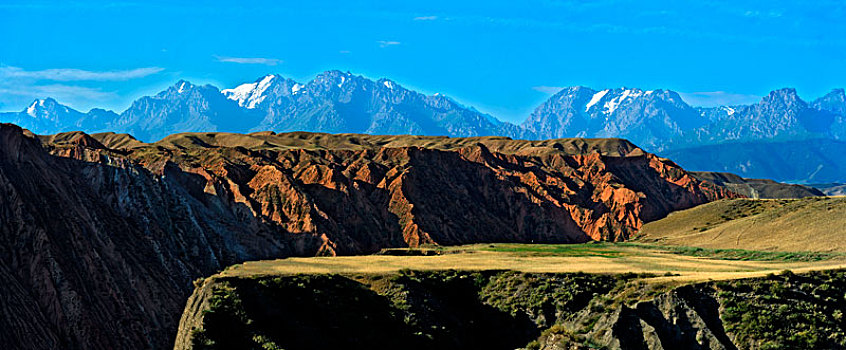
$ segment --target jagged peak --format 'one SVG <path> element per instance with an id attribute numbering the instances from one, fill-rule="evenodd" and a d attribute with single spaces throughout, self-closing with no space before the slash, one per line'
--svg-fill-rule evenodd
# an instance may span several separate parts
<path id="1" fill-rule="evenodd" d="M 589 87 L 583 86 L 573 86 L 571 87 L 565 87 L 558 91 L 555 95 L 567 95 L 573 93 L 593 93 L 597 92 L 597 91 Z"/>
<path id="2" fill-rule="evenodd" d="M 174 84 L 162 91 L 155 95 L 155 98 L 160 98 L 171 97 L 175 95 L 188 94 L 196 91 L 205 92 L 212 92 L 210 91 L 219 92 L 218 88 L 214 86 L 209 84 L 203 85 L 198 85 L 194 84 L 189 81 L 184 79 L 180 79 Z"/>
<path id="3" fill-rule="evenodd" d="M 195 85 L 188 81 L 183 79 L 180 79 L 172 88 L 176 90 L 177 93 L 182 93 L 195 87 Z"/>
<path id="4" fill-rule="evenodd" d="M 344 72 L 337 70 L 329 70 L 317 75 L 312 81 L 311 81 L 306 85 L 319 85 L 326 86 L 330 88 L 336 86 L 339 88 L 343 88 L 346 83 L 353 80 L 363 79 L 367 79 L 360 76 L 354 76 L 350 71 Z"/>
<path id="5" fill-rule="evenodd" d="M 777 89 L 770 92 L 767 97 L 769 98 L 780 97 L 794 97 L 798 98 L 798 95 L 795 88 L 785 87 L 783 88 Z"/>
<path id="6" fill-rule="evenodd" d="M 397 83 L 389 79 L 385 78 L 381 78 L 376 81 L 377 85 L 384 86 L 384 87 L 392 90 L 397 89 L 402 89 L 402 87 Z"/>
<path id="7" fill-rule="evenodd" d="M 23 112 L 33 117 L 42 117 L 46 116 L 52 111 L 62 110 L 66 112 L 70 112 L 70 108 L 61 104 L 53 98 L 48 97 L 43 99 L 35 99 Z"/>
<path id="8" fill-rule="evenodd" d="M 317 75 L 314 79 L 314 81 L 333 80 L 344 78 L 345 79 L 355 77 L 352 73 L 348 71 L 347 72 L 343 72 L 339 70 L 327 70 Z"/>
<path id="9" fill-rule="evenodd" d="M 762 98 L 758 105 L 766 105 L 775 103 L 780 104 L 786 103 L 789 104 L 796 102 L 803 104 L 805 103 L 798 95 L 795 88 L 786 87 L 771 91 L 768 95 Z"/>

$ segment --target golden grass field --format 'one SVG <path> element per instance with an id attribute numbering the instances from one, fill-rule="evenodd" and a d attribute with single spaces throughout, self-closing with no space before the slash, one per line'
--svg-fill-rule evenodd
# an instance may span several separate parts
<path id="1" fill-rule="evenodd" d="M 231 267 L 220 274 L 224 276 L 244 276 L 328 273 L 352 274 L 361 273 L 384 273 L 395 272 L 401 269 L 424 270 L 514 270 L 526 272 L 651 273 L 658 275 L 653 281 L 682 281 L 687 282 L 730 279 L 760 276 L 788 269 L 797 272 L 814 270 L 846 268 L 846 257 L 838 255 L 814 256 L 807 257 L 800 255 L 786 258 L 781 256 L 766 256 L 752 260 L 728 260 L 716 251 L 704 251 L 705 256 L 713 253 L 714 257 L 687 255 L 657 247 L 632 244 L 587 244 L 573 245 L 485 244 L 445 248 L 439 256 L 402 256 L 380 255 L 333 257 L 293 258 L 263 261 L 253 261 Z"/>

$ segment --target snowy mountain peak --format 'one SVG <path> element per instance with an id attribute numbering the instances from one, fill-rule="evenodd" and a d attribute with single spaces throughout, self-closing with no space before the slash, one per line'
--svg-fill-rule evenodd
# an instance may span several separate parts
<path id="1" fill-rule="evenodd" d="M 612 98 L 604 103 L 603 108 L 603 113 L 607 114 L 611 114 L 621 105 L 625 103 L 627 99 L 636 99 L 644 95 L 644 91 L 638 89 L 634 89 L 622 88 L 623 91 L 615 90 Z"/>
<path id="2" fill-rule="evenodd" d="M 229 99 L 237 102 L 239 106 L 253 109 L 265 99 L 265 93 L 279 77 L 273 74 L 269 74 L 259 79 L 252 83 L 248 83 L 240 85 L 232 89 L 225 89 L 220 92 Z"/>
<path id="3" fill-rule="evenodd" d="M 43 99 L 35 99 L 24 111 L 28 116 L 39 118 L 37 117 L 54 119 L 54 114 L 58 112 L 68 112 L 69 108 L 60 104 L 52 98 L 47 98 Z"/>

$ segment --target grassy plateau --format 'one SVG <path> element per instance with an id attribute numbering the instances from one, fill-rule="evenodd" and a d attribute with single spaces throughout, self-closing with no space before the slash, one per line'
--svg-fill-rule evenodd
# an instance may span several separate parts
<path id="1" fill-rule="evenodd" d="M 649 273 L 655 275 L 651 280 L 688 282 L 731 279 L 761 276 L 789 269 L 798 272 L 842 268 L 846 267 L 846 256 L 836 253 L 794 252 L 770 252 L 733 249 L 710 249 L 690 247 L 664 246 L 635 243 L 586 243 L 585 244 L 480 244 L 450 247 L 438 247 L 418 249 L 405 249 L 407 254 L 400 253 L 404 249 L 393 249 L 390 254 L 359 256 L 295 258 L 261 261 L 252 261 L 230 267 L 221 273 L 222 276 L 251 276 L 334 273 L 350 274 L 361 273 L 388 273 L 405 269 L 418 270 L 511 270 L 525 272 L 548 272 L 553 273 L 576 272 L 617 274 L 622 273 Z"/>

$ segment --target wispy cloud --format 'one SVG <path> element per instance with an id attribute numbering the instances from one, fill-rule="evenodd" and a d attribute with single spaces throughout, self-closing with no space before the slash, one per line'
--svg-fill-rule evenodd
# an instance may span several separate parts
<path id="1" fill-rule="evenodd" d="M 386 47 L 399 45 L 402 43 L 398 41 L 389 41 L 381 40 L 376 42 L 378 43 L 380 48 L 384 48 Z"/>
<path id="2" fill-rule="evenodd" d="M 550 86 L 535 86 L 531 89 L 541 92 L 549 94 L 554 94 L 560 91 L 566 87 Z"/>
<path id="3" fill-rule="evenodd" d="M 61 101 L 76 100 L 80 99 L 87 100 L 94 100 L 98 101 L 111 98 L 118 96 L 113 92 L 102 91 L 102 89 L 60 84 L 52 84 L 50 85 L 42 85 L 26 86 L 25 89 L 6 87 L 0 87 L 0 94 L 11 95 L 34 99 L 48 97 L 54 97 Z"/>
<path id="4" fill-rule="evenodd" d="M 414 18 L 415 21 L 433 21 L 438 19 L 438 16 L 419 16 Z"/>
<path id="5" fill-rule="evenodd" d="M 59 81 L 123 81 L 132 79 L 141 78 L 161 72 L 165 68 L 155 67 L 148 67 L 125 70 L 101 71 L 92 71 L 70 68 L 48 69 L 44 70 L 28 71 L 19 67 L 9 66 L 0 66 L 0 77 L 8 79 L 29 79 Z"/>
<path id="6" fill-rule="evenodd" d="M 274 66 L 283 63 L 283 61 L 279 59 L 273 58 L 251 57 L 235 57 L 219 56 L 215 55 L 214 57 L 220 62 L 232 63 L 245 64 L 259 64 L 263 65 Z"/>
<path id="7" fill-rule="evenodd" d="M 704 107 L 712 107 L 750 104 L 754 103 L 761 99 L 761 96 L 747 94 L 743 94 L 721 91 L 708 91 L 704 92 L 679 92 L 679 94 L 685 102 L 693 106 Z"/>

